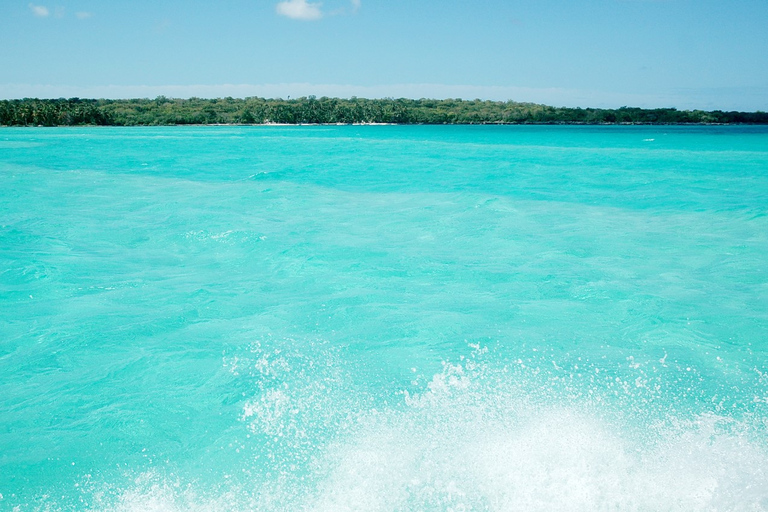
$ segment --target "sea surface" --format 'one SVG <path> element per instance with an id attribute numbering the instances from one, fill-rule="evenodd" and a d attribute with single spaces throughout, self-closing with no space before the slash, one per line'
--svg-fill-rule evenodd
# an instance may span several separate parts
<path id="1" fill-rule="evenodd" d="M 211 511 L 768 511 L 768 127 L 579 126 L 250 126 L 246 127 L 35 128 L 0 129 L 0 511 L 194 512 Z"/>

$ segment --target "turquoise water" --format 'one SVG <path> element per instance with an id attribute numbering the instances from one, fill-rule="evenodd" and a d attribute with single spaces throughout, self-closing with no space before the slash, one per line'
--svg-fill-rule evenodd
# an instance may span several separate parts
<path id="1" fill-rule="evenodd" d="M 768 129 L 739 127 L 467 127 L 332 126 L 326 127 L 245 127 L 2 129 L 0 142 L 0 510 L 169 511 L 768 510 Z"/>

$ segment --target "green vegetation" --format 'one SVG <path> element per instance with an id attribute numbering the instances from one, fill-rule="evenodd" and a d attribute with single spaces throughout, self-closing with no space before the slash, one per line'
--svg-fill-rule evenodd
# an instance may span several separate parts
<path id="1" fill-rule="evenodd" d="M 529 103 L 450 99 L 444 100 L 418 99 L 349 99 L 304 97 L 290 100 L 255 98 L 235 99 L 230 97 L 221 99 L 170 99 L 162 96 L 155 99 L 110 100 L 78 99 L 29 99 L 0 101 L 0 125 L 15 126 L 46 126 L 101 125 L 131 126 L 140 125 L 305 123 L 331 124 L 343 123 L 452 124 L 768 124 L 768 112 L 680 111 L 674 108 L 652 109 L 629 108 L 609 109 L 553 107 Z"/>

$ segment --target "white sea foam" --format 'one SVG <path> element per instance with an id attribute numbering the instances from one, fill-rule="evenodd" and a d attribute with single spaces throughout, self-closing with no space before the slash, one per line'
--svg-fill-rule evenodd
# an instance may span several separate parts
<path id="1" fill-rule="evenodd" d="M 436 375 L 425 394 L 408 400 L 410 405 L 402 411 L 370 415 L 353 437 L 329 449 L 324 460 L 329 470 L 319 486 L 320 492 L 303 509 L 312 510 L 493 510 L 497 511 L 566 510 L 762 510 L 768 508 L 768 451 L 727 418 L 708 414 L 670 426 L 659 427 L 652 444 L 643 444 L 633 432 L 618 428 L 621 422 L 611 422 L 581 410 L 578 404 L 533 405 L 523 398 L 487 389 L 474 389 L 471 380 L 460 367 L 448 365 L 443 373 Z"/>
<path id="2" fill-rule="evenodd" d="M 195 491 L 195 486 L 172 483 L 154 475 L 143 475 L 133 488 L 125 491 L 107 508 L 116 512 L 203 510 L 399 511 L 554 511 L 692 511 L 768 511 L 768 449 L 765 443 L 765 422 L 736 420 L 723 415 L 703 413 L 686 418 L 671 416 L 664 421 L 633 426 L 637 413 L 608 412 L 592 403 L 553 395 L 552 390 L 530 389 L 540 371 L 514 372 L 492 370 L 471 357 L 458 364 L 446 363 L 419 395 L 405 393 L 400 407 L 358 410 L 353 419 L 317 449 L 302 468 L 286 469 L 276 478 L 219 486 L 227 491 Z M 250 430 L 291 437 L 303 435 L 295 424 L 311 405 L 301 401 L 318 399 L 310 382 L 304 391 L 266 390 L 262 398 L 251 400 L 244 406 L 243 419 Z M 264 359 L 257 360 L 258 371 L 267 374 L 284 370 L 295 362 L 280 356 L 271 363 Z M 328 397 L 321 407 L 331 407 L 339 380 L 322 390 Z M 351 414 L 348 397 L 338 403 L 342 414 Z M 333 423 L 332 412 L 325 411 L 320 416 Z M 280 430 L 282 421 L 291 427 Z"/>

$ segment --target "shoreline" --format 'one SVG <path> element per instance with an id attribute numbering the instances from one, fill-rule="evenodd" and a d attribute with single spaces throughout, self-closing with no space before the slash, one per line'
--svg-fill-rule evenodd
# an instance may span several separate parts
<path id="1" fill-rule="evenodd" d="M 445 100 L 389 98 L 382 99 L 299 98 L 286 100 L 258 98 L 188 99 L 173 99 L 159 97 L 155 99 L 134 99 L 114 100 L 81 98 L 0 100 L 0 125 L 19 126 L 107 125 L 111 126 L 250 125 L 280 126 L 387 125 L 667 125 L 768 125 L 768 112 L 681 110 L 672 107 L 648 109 L 636 107 L 605 108 L 557 107 L 530 103 L 451 99 Z"/>
<path id="2" fill-rule="evenodd" d="M 53 125 L 33 124 L 22 125 L 18 124 L 0 124 L 0 129 L 27 128 L 61 128 L 96 127 L 111 128 L 120 127 L 124 128 L 143 127 L 320 127 L 343 126 L 488 126 L 582 126 L 586 127 L 629 126 L 671 126 L 675 127 L 712 126 L 768 126 L 768 123 L 643 123 L 639 122 L 631 123 L 627 122 L 621 123 L 589 123 L 567 122 L 499 122 L 497 123 L 183 123 L 149 124 L 70 124 Z"/>

